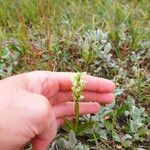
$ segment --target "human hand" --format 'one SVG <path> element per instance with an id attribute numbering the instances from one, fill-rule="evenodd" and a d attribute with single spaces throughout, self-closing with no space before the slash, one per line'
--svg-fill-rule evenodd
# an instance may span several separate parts
<path id="1" fill-rule="evenodd" d="M 0 124 L 0 149 L 7 150 L 18 150 L 24 147 L 27 143 L 31 141 L 33 146 L 33 150 L 45 150 L 49 143 L 53 140 L 55 136 L 57 131 L 57 127 L 64 124 L 63 118 L 73 119 L 74 113 L 74 103 L 70 101 L 72 101 L 72 94 L 71 90 L 72 84 L 71 79 L 74 73 L 62 73 L 43 71 L 36 71 L 34 72 L 26 73 L 10 77 L 0 81 L 0 117 L 1 115 Z M 80 115 L 94 113 L 99 112 L 99 103 L 108 104 L 106 103 L 111 103 L 114 98 L 113 93 L 115 87 L 114 82 L 104 79 L 87 75 L 85 77 L 86 85 L 83 93 L 85 98 L 84 99 L 85 102 L 80 103 Z M 96 102 L 91 103 L 91 100 Z"/>

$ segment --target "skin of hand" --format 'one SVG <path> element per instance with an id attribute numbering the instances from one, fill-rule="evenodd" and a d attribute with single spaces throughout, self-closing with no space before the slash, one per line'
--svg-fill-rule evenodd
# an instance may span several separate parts
<path id="1" fill-rule="evenodd" d="M 13 76 L 2 80 L 0 80 L 0 129 L 0 149 L 7 150 L 19 150 L 23 148 L 28 142 L 32 142 L 33 150 L 45 150 L 55 137 L 57 132 L 57 128 L 65 123 L 63 117 L 73 120 L 74 114 L 74 104 L 72 101 L 72 93 L 71 89 L 72 85 L 71 79 L 75 73 L 56 72 L 40 71 L 35 71 L 31 72 Z M 111 103 L 114 98 L 113 92 L 115 88 L 115 86 L 113 82 L 106 79 L 95 77 L 89 75 L 85 75 L 84 80 L 86 81 L 86 85 L 83 92 L 84 96 L 84 102 L 80 102 L 80 115 L 86 114 L 95 113 L 99 112 L 100 103 L 106 104 Z"/>

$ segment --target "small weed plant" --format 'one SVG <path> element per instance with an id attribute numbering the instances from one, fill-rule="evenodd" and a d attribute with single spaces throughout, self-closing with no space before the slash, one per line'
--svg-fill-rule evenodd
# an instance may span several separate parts
<path id="1" fill-rule="evenodd" d="M 79 72 L 77 73 L 76 73 L 72 79 L 72 84 L 73 84 L 72 88 L 72 92 L 73 98 L 75 105 L 74 103 L 74 108 L 75 118 L 73 123 L 70 121 L 66 119 L 66 124 L 65 128 L 67 131 L 71 131 L 72 130 L 75 134 L 77 136 L 82 135 L 84 132 L 85 131 L 93 126 L 94 122 L 92 121 L 85 121 L 80 122 L 79 117 L 79 102 L 81 102 L 84 97 L 83 94 L 83 88 L 85 87 L 85 83 L 84 78 L 85 73 L 81 73 Z"/>

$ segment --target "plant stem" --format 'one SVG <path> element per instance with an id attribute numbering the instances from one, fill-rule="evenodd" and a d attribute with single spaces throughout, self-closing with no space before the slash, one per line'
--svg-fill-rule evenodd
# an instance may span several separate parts
<path id="1" fill-rule="evenodd" d="M 79 73 L 79 71 L 73 78 L 72 80 L 73 84 L 72 90 L 73 92 L 73 97 L 75 105 L 74 106 L 75 120 L 74 127 L 74 131 L 76 135 L 78 135 L 79 121 L 79 102 L 84 98 L 83 93 L 83 89 L 85 85 L 85 83 L 83 79 L 83 73 Z"/>
<path id="2" fill-rule="evenodd" d="M 75 101 L 75 109 L 74 107 L 75 111 L 75 130 L 76 134 L 77 134 L 79 122 L 79 103 L 77 98 Z"/>
<path id="3" fill-rule="evenodd" d="M 99 149 L 97 150 L 102 150 L 100 145 L 97 139 L 93 130 L 92 131 L 92 135 L 93 133 L 94 140 L 96 144 L 96 147 Z"/>

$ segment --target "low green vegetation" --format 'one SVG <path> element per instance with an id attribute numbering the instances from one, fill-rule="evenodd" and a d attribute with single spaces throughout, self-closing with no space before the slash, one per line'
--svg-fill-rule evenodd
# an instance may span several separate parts
<path id="1" fill-rule="evenodd" d="M 115 93 L 116 97 L 115 102 L 109 105 L 101 106 L 100 112 L 96 115 L 91 115 L 85 116 L 79 119 L 80 122 L 96 122 L 90 129 L 84 131 L 82 135 L 78 136 L 71 130 L 70 132 L 60 129 L 57 137 L 50 147 L 51 150 L 65 149 L 74 150 L 102 150 L 100 149 L 114 150 L 118 149 L 148 150 L 150 146 L 150 110 L 149 106 L 150 102 L 150 26 L 150 0 L 59 0 L 12 0 L 0 0 L 0 78 L 4 78 L 13 74 L 35 70 L 65 71 L 84 72 L 93 75 L 110 79 L 114 81 L 117 87 Z"/>

